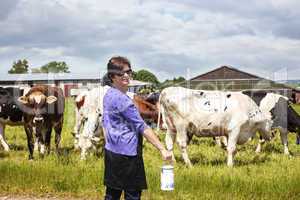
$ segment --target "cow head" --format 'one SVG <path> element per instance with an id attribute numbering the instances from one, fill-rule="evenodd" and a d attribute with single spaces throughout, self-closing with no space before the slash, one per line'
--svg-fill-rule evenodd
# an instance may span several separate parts
<path id="1" fill-rule="evenodd" d="M 88 113 L 84 120 L 83 129 L 82 134 L 79 135 L 78 141 L 78 145 L 81 150 L 81 159 L 85 159 L 88 150 L 95 148 L 103 137 L 102 130 L 102 123 L 101 118 L 102 120 L 102 114 L 101 109 L 97 108 L 93 108 L 89 109 Z"/>
<path id="2" fill-rule="evenodd" d="M 48 105 L 52 104 L 57 101 L 57 98 L 54 96 L 47 96 L 45 95 L 41 92 L 34 92 L 28 95 L 19 97 L 18 100 L 21 104 L 25 106 L 26 107 L 23 107 L 25 113 L 30 115 L 31 117 L 32 115 L 32 121 L 34 124 L 38 124 L 44 121 L 43 113 L 44 114 L 46 114 Z"/>
<path id="3" fill-rule="evenodd" d="M 263 136 L 261 137 L 267 141 L 269 141 L 273 139 L 274 137 L 275 136 L 273 131 L 272 130 L 273 120 L 268 119 L 264 119 L 262 123 L 260 123 L 261 127 L 259 128 L 261 136 Z"/>
<path id="4" fill-rule="evenodd" d="M 99 129 L 102 125 L 101 120 L 102 114 L 101 109 L 97 108 L 98 109 L 89 109 L 89 111 L 85 119 L 83 129 L 82 135 L 89 136 L 97 136 L 95 135 Z"/>

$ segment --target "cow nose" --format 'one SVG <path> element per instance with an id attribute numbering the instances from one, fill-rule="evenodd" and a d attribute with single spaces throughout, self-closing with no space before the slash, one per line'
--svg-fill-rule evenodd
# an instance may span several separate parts
<path id="1" fill-rule="evenodd" d="M 33 122 L 35 123 L 39 123 L 43 122 L 44 118 L 43 120 L 43 117 L 39 117 L 41 116 L 38 117 L 34 117 Z"/>

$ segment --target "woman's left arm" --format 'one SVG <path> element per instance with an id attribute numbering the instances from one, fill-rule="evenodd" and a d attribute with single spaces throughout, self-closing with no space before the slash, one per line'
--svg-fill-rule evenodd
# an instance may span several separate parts
<path id="1" fill-rule="evenodd" d="M 125 106 L 122 106 L 122 110 L 120 110 L 121 113 L 130 125 L 131 126 L 133 126 L 136 131 L 140 134 L 143 134 L 145 129 L 148 128 L 148 127 L 140 115 L 140 114 L 137 109 L 133 103 L 127 103 L 127 106 L 125 103 Z"/>

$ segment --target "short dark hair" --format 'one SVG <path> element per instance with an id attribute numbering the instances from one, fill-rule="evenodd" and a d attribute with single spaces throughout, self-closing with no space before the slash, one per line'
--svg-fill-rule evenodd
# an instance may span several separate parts
<path id="1" fill-rule="evenodd" d="M 110 59 L 107 65 L 107 77 L 111 79 L 114 75 L 118 75 L 122 71 L 125 66 L 128 66 L 131 70 L 131 65 L 129 60 L 126 57 L 116 56 Z"/>

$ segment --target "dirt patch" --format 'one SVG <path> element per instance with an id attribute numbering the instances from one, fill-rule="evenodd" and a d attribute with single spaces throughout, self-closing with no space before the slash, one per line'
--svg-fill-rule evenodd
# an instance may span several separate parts
<path id="1" fill-rule="evenodd" d="M 80 200 L 78 199 L 73 198 L 67 197 L 69 198 L 53 197 L 40 197 L 24 196 L 2 196 L 1 195 L 0 200 L 68 200 L 66 199 L 71 200 Z"/>

